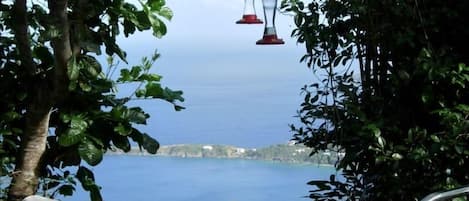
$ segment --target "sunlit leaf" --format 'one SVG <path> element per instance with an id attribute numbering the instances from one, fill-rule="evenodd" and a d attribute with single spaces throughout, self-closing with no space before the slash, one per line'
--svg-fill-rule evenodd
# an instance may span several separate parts
<path id="1" fill-rule="evenodd" d="M 78 150 L 78 152 L 81 158 L 91 165 L 94 166 L 98 164 L 102 161 L 103 156 L 103 152 L 95 146 L 93 142 L 88 140 L 85 140 L 80 143 Z"/>
<path id="2" fill-rule="evenodd" d="M 161 16 L 167 19 L 167 20 L 171 20 L 173 16 L 173 12 L 168 7 L 164 7 L 160 9 L 158 13 Z"/>
<path id="3" fill-rule="evenodd" d="M 66 132 L 59 136 L 58 141 L 59 144 L 66 147 L 74 145 L 82 141 L 85 135 L 82 130 L 78 129 L 70 128 L 71 129 L 67 129 Z"/>
<path id="4" fill-rule="evenodd" d="M 71 58 L 68 63 L 67 73 L 68 77 L 71 81 L 74 81 L 78 79 L 80 68 L 80 64 L 79 66 L 78 62 L 75 57 L 71 57 Z"/>

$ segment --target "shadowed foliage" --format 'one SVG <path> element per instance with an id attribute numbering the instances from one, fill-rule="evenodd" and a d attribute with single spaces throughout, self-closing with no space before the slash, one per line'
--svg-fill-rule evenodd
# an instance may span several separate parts
<path id="1" fill-rule="evenodd" d="M 469 1 L 407 0 L 321 0 L 307 3 L 295 0 L 284 0 L 281 5 L 284 12 L 293 13 L 296 26 L 291 35 L 306 48 L 306 55 L 302 58 L 322 81 L 303 87 L 305 98 L 298 115 L 303 125 L 291 126 L 294 139 L 318 152 L 333 146 L 345 152 L 345 157 L 335 165 L 345 179 L 339 182 L 334 175 L 327 181 L 312 181 L 308 184 L 315 186 L 309 197 L 315 200 L 417 200 L 432 192 L 469 184 L 469 107 L 468 103 L 469 97 L 469 56 L 466 50 L 469 43 L 469 22 L 466 18 Z"/>

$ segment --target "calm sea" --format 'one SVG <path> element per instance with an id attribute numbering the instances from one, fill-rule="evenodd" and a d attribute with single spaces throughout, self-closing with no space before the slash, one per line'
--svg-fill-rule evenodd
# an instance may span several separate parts
<path id="1" fill-rule="evenodd" d="M 330 167 L 320 167 L 316 165 L 305 165 L 278 163 L 261 161 L 191 158 L 191 159 L 164 157 L 116 156 L 107 156 L 100 166 L 94 168 L 98 183 L 102 186 L 103 200 L 110 201 L 304 201 L 310 187 L 305 183 L 312 179 L 326 179 L 335 170 Z M 88 199 L 87 195 L 80 190 L 74 197 L 61 199 L 65 201 L 83 201 Z"/>
<path id="2" fill-rule="evenodd" d="M 155 39 L 150 32 L 140 33 L 130 38 L 119 37 L 119 43 L 123 49 L 127 51 L 129 66 L 140 64 L 141 57 L 151 55 L 156 47 L 161 54 L 161 58 L 156 62 L 152 71 L 163 76 L 162 85 L 171 89 L 184 91 L 185 102 L 181 104 L 188 109 L 175 113 L 171 104 L 155 100 L 135 101 L 131 103 L 144 109 L 151 117 L 148 121 L 148 125 L 139 128 L 156 139 L 163 145 L 180 144 L 226 144 L 251 148 L 258 148 L 276 144 L 285 143 L 292 138 L 289 125 L 297 122 L 299 118 L 294 118 L 304 97 L 300 89 L 305 85 L 317 80 L 318 74 L 308 69 L 305 63 L 299 63 L 300 58 L 306 53 L 303 45 L 296 43 L 296 39 L 290 37 L 291 32 L 295 26 L 293 16 L 278 14 L 276 21 L 278 36 L 285 40 L 286 45 L 266 46 L 259 46 L 254 43 L 262 37 L 264 25 L 241 25 L 234 23 L 242 17 L 244 3 L 240 0 L 201 0 L 197 1 L 183 0 L 166 1 L 174 13 L 174 17 L 168 24 L 168 35 L 161 39 Z M 136 89 L 128 85 L 119 85 L 119 91 L 124 96 L 131 94 Z M 258 16 L 262 15 L 262 5 L 258 4 Z M 120 66 L 126 65 L 122 61 Z"/>

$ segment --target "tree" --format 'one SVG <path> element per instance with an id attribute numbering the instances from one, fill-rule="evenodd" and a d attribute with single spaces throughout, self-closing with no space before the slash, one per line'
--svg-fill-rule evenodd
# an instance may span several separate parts
<path id="1" fill-rule="evenodd" d="M 315 153 L 333 146 L 345 152 L 345 156 L 334 166 L 341 172 L 343 179 L 338 179 L 333 174 L 329 181 L 312 181 L 308 184 L 315 186 L 309 197 L 316 200 L 411 200 L 418 200 L 431 192 L 447 189 L 469 184 L 469 112 L 469 89 L 469 56 L 466 50 L 469 43 L 469 23 L 466 19 L 466 12 L 469 7 L 469 2 L 461 0 L 454 1 L 422 0 L 324 0 L 307 3 L 296 0 L 283 0 L 282 7 L 283 11 L 293 13 L 296 26 L 292 33 L 299 43 L 304 44 L 307 53 L 301 60 L 306 62 L 322 80 L 304 87 L 305 98 L 298 113 L 302 126 L 291 125 L 295 140 L 313 148 Z"/>
<path id="2" fill-rule="evenodd" d="M 116 42 L 116 37 L 122 32 L 127 37 L 138 31 L 151 30 L 157 38 L 166 34 L 166 26 L 160 18 L 171 19 L 172 13 L 163 0 L 153 0 L 139 1 L 139 6 L 120 0 L 91 1 L 87 0 L 62 0 L 34 1 L 18 0 L 14 1 L 0 1 L 0 92 L 3 96 L 0 101 L 0 177 L 3 187 L 6 176 L 11 178 L 10 186 L 2 192 L 8 195 L 8 201 L 15 201 L 36 193 L 39 187 L 46 191 L 71 196 L 78 180 L 94 201 L 102 200 L 98 186 L 94 181 L 94 175 L 83 161 L 92 166 L 99 164 L 105 151 L 114 147 L 129 152 L 131 145 L 129 140 L 133 140 L 142 148 L 151 153 L 156 153 L 159 145 L 155 139 L 135 128 L 136 124 L 145 124 L 149 116 L 139 107 L 130 107 L 126 104 L 133 99 L 161 99 L 172 103 L 176 110 L 184 109 L 177 102 L 183 100 L 181 91 L 173 91 L 160 85 L 160 76 L 149 71 L 159 55 L 155 53 L 151 58 L 144 58 L 141 65 L 121 69 L 120 75 L 115 81 L 113 73 L 118 67 L 111 58 L 109 68 L 105 74 L 97 58 L 102 52 L 111 57 L 115 55 L 126 62 L 125 53 Z M 135 82 L 139 83 L 136 90 L 129 97 L 119 97 L 116 90 L 118 85 Z"/>

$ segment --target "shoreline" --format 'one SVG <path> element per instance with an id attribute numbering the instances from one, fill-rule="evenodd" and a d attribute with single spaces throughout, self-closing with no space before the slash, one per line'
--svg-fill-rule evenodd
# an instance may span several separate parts
<path id="1" fill-rule="evenodd" d="M 336 167 L 332 164 L 320 164 L 309 162 L 297 162 L 277 161 L 272 160 L 256 159 L 239 158 L 235 158 L 207 157 L 182 157 L 165 155 L 161 155 L 155 154 L 157 155 L 148 154 L 142 155 L 144 154 L 125 154 L 107 153 L 106 156 L 120 156 L 141 157 L 147 157 L 152 158 L 150 157 L 157 158 L 159 157 L 164 158 L 168 158 L 183 159 L 181 160 L 188 159 L 210 159 L 231 160 L 239 160 L 250 161 L 257 162 L 255 161 L 261 162 L 265 162 L 282 164 L 289 165 L 299 165 L 303 166 L 303 165 L 307 166 L 328 167 L 332 168 Z"/>
<path id="2" fill-rule="evenodd" d="M 334 167 L 336 162 L 340 157 L 340 153 L 332 151 L 327 151 L 310 156 L 311 149 L 301 145 L 290 144 L 279 144 L 261 148 L 242 148 L 229 145 L 199 144 L 185 144 L 167 145 L 161 146 L 156 154 L 150 154 L 142 150 L 141 152 L 138 147 L 132 147 L 129 152 L 125 152 L 118 150 L 106 152 L 106 155 L 119 155 L 134 156 L 157 157 L 190 158 L 202 158 L 238 160 L 246 160 L 259 161 L 305 165 L 316 165 L 322 167 Z"/>

